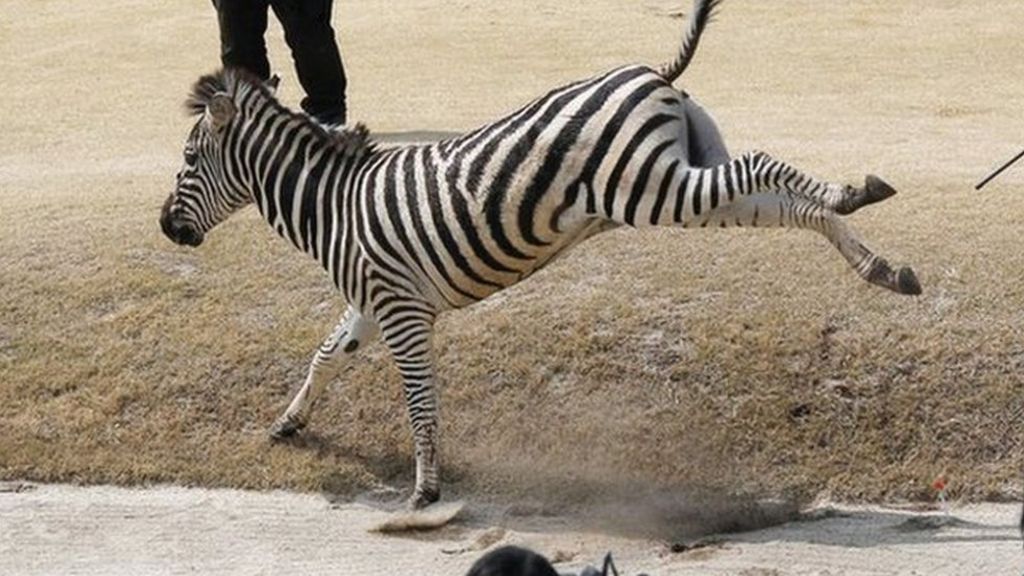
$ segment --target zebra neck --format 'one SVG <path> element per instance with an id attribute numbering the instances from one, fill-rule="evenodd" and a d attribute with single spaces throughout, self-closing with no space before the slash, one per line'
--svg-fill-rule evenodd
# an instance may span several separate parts
<path id="1" fill-rule="evenodd" d="M 305 120 L 292 116 L 269 122 L 261 146 L 253 146 L 254 151 L 246 155 L 251 167 L 253 199 L 264 218 L 277 233 L 298 249 L 319 261 L 337 282 L 333 261 L 339 240 L 344 234 L 343 188 L 353 170 L 352 163 L 332 146 L 323 133 L 310 126 Z"/>

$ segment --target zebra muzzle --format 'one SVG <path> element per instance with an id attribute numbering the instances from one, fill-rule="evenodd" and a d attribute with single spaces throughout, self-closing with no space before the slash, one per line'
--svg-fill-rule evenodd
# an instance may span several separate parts
<path id="1" fill-rule="evenodd" d="M 161 219 L 161 227 L 165 235 L 174 242 L 180 245 L 185 245 L 193 247 L 199 246 L 203 241 L 204 237 L 202 233 L 189 223 L 174 219 L 168 215 L 164 215 Z"/>

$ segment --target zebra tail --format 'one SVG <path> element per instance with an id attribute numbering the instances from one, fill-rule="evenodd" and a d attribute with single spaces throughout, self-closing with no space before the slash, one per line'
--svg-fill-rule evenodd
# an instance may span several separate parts
<path id="1" fill-rule="evenodd" d="M 661 66 L 658 72 L 667 82 L 672 83 L 679 77 L 688 66 L 696 51 L 701 35 L 714 16 L 717 9 L 724 0 L 694 0 L 694 6 L 689 19 L 690 23 L 685 35 L 678 54 L 672 61 Z"/>

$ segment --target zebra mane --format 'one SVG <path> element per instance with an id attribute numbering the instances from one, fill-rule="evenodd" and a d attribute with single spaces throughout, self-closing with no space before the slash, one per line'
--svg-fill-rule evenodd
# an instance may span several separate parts
<path id="1" fill-rule="evenodd" d="M 305 123 L 306 127 L 329 143 L 340 154 L 346 157 L 359 158 L 376 150 L 376 144 L 372 139 L 368 128 L 361 123 L 333 128 L 327 128 L 304 114 L 294 112 L 282 105 L 271 91 L 259 77 L 241 68 L 226 68 L 216 72 L 201 76 L 193 85 L 185 103 L 185 112 L 192 116 L 198 116 L 205 112 L 214 95 L 220 92 L 229 93 L 237 102 L 239 93 L 245 89 L 258 91 L 262 96 L 277 112 L 286 114 Z"/>
<path id="2" fill-rule="evenodd" d="M 335 146 L 344 156 L 357 158 L 376 150 L 376 143 L 371 139 L 371 135 L 368 128 L 363 123 L 357 123 L 351 127 L 347 126 L 340 127 L 329 131 L 328 134 Z"/>
<path id="3" fill-rule="evenodd" d="M 185 103 L 185 112 L 193 117 L 203 114 L 215 94 L 220 92 L 233 93 L 229 80 L 229 76 L 240 77 L 251 76 L 250 84 L 260 85 L 258 78 L 242 69 L 223 69 L 217 72 L 201 76 L 193 85 Z"/>

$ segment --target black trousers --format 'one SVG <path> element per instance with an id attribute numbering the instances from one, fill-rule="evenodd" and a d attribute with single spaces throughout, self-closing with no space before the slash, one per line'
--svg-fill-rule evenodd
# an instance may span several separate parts
<path id="1" fill-rule="evenodd" d="M 284 30 L 285 40 L 291 51 L 298 78 L 307 96 L 301 102 L 302 109 L 322 122 L 332 124 L 343 124 L 346 120 L 345 93 L 347 82 L 331 22 L 332 0 L 212 0 L 217 9 L 221 43 L 221 58 L 223 66 L 244 68 L 264 79 L 271 75 L 264 35 L 267 27 L 268 7 L 273 9 Z"/>

